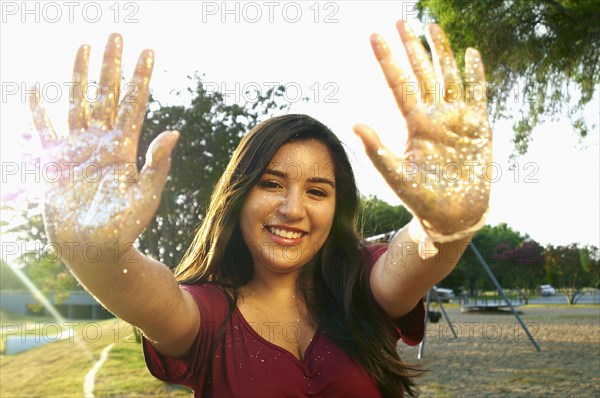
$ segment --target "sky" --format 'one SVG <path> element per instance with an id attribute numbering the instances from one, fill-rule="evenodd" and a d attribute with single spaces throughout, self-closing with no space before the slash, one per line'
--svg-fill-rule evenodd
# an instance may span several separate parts
<path id="1" fill-rule="evenodd" d="M 245 92 L 249 89 L 265 92 L 274 84 L 286 86 L 285 101 L 292 103 L 291 112 L 309 114 L 330 126 L 347 146 L 362 195 L 375 195 L 393 205 L 401 203 L 366 157 L 361 143 L 351 130 L 353 123 L 365 123 L 375 129 L 387 146 L 401 154 L 406 137 L 404 122 L 371 52 L 369 37 L 372 32 L 383 34 L 401 64 L 404 56 L 394 24 L 397 19 L 409 20 L 419 33 L 423 26 L 417 21 L 413 3 L 396 1 L 297 1 L 217 2 L 207 1 L 37 2 L 3 1 L 0 34 L 0 78 L 2 85 L 0 128 L 3 193 L 23 190 L 22 197 L 40 195 L 35 173 L 27 173 L 21 165 L 21 152 L 40 153 L 37 137 L 24 141 L 23 134 L 33 134 L 26 98 L 27 87 L 38 84 L 56 131 L 65 132 L 68 109 L 68 90 L 75 53 L 80 44 L 91 44 L 90 81 L 98 78 L 106 38 L 113 31 L 124 36 L 123 67 L 125 77 L 129 79 L 140 52 L 146 48 L 155 49 L 156 58 L 151 87 L 154 96 L 164 104 L 182 105 L 189 98 L 176 96 L 173 92 L 186 90 L 192 82 L 186 77 L 198 72 L 208 86 L 227 92 L 229 102 L 252 100 Z M 576 136 L 565 117 L 536 127 L 528 154 L 518 158 L 516 169 L 510 169 L 508 160 L 512 149 L 512 120 L 493 124 L 495 173 L 488 224 L 494 225 L 503 222 L 543 244 L 559 245 L 573 243 L 600 245 L 598 131 L 600 102 L 597 95 L 584 113 L 588 122 L 597 126 L 583 142 Z M 516 115 L 525 99 L 519 97 L 512 106 Z M 311 97 L 307 103 L 301 97 Z"/>

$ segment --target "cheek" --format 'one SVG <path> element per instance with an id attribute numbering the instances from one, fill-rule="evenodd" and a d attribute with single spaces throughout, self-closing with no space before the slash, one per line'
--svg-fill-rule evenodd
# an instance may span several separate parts
<path id="1" fill-rule="evenodd" d="M 335 204 L 327 204 L 329 205 L 315 207 L 312 209 L 312 213 L 313 225 L 317 227 L 322 235 L 323 235 L 323 239 L 326 239 L 331 229 L 333 222 L 335 211 Z"/>
<path id="2" fill-rule="evenodd" d="M 262 195 L 251 192 L 248 196 L 242 208 L 239 222 L 242 235 L 246 243 L 248 243 L 256 239 L 256 234 L 262 231 L 261 225 L 268 221 L 273 212 L 277 207 L 281 199 L 276 197 Z"/>
<path id="3" fill-rule="evenodd" d="M 247 213 L 243 212 L 240 217 L 239 221 L 239 225 L 243 240 L 247 245 L 251 239 L 252 241 L 251 235 L 251 231 L 249 225 L 250 225 L 247 219 Z"/>
<path id="4" fill-rule="evenodd" d="M 249 195 L 241 210 L 239 222 L 243 238 L 246 243 L 248 243 L 248 240 L 252 240 L 253 228 L 254 224 L 256 223 L 255 219 L 256 209 L 256 202 L 252 196 L 253 195 Z"/>

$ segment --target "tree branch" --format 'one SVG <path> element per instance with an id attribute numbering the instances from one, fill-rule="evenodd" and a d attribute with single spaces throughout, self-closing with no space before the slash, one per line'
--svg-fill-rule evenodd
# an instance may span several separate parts
<path id="1" fill-rule="evenodd" d="M 569 18 L 574 21 L 576 21 L 576 17 L 571 13 L 571 11 L 566 8 L 556 0 L 543 0 L 543 2 L 553 7 Z"/>

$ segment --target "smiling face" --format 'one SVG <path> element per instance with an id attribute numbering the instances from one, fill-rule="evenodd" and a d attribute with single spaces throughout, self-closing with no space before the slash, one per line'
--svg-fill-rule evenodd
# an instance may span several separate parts
<path id="1" fill-rule="evenodd" d="M 255 273 L 288 273 L 298 270 L 312 259 L 325 242 L 330 232 L 335 211 L 336 199 L 335 181 L 332 158 L 326 145 L 313 139 L 290 142 L 281 146 L 269 164 L 266 171 L 247 195 L 240 216 L 240 227 L 243 238 L 252 255 Z"/>

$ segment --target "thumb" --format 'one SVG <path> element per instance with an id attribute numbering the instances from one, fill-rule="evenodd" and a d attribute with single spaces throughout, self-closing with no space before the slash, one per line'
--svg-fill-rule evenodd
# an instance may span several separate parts
<path id="1" fill-rule="evenodd" d="M 156 137 L 149 146 L 146 156 L 146 162 L 140 173 L 139 187 L 142 191 L 142 200 L 158 199 L 162 192 L 171 166 L 171 154 L 181 134 L 177 131 L 165 131 Z M 155 206 L 158 207 L 158 200 L 156 200 Z"/>
<path id="2" fill-rule="evenodd" d="M 369 157 L 371 157 L 371 153 L 375 154 L 382 146 L 381 141 L 375 131 L 369 127 L 363 124 L 357 124 L 352 127 L 353 131 L 361 140 Z"/>
<path id="3" fill-rule="evenodd" d="M 362 124 L 357 124 L 352 127 L 354 132 L 362 141 L 366 152 L 376 168 L 387 180 L 396 169 L 399 163 L 399 159 L 386 147 L 382 143 L 379 137 L 374 130 L 367 126 Z"/>

